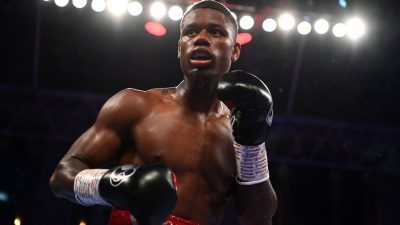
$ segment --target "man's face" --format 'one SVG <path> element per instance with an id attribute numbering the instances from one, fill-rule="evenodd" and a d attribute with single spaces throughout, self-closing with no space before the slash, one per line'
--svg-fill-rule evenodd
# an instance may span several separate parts
<path id="1" fill-rule="evenodd" d="M 180 59 L 181 69 L 186 76 L 193 73 L 199 74 L 198 72 L 215 76 L 221 76 L 229 71 L 231 62 L 235 62 L 238 58 L 240 53 L 240 44 L 236 42 L 233 25 L 224 14 L 214 9 L 205 8 L 203 9 L 196 9 L 188 13 L 185 17 L 182 23 L 180 39 L 178 45 L 178 58 Z"/>

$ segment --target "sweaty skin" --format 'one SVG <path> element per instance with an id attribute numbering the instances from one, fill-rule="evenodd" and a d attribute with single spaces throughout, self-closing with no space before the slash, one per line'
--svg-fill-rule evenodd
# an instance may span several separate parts
<path id="1" fill-rule="evenodd" d="M 235 181 L 236 171 L 236 164 L 228 109 L 216 97 L 217 84 L 222 75 L 229 71 L 230 65 L 238 59 L 240 52 L 240 46 L 235 40 L 233 26 L 223 13 L 215 10 L 207 9 L 196 9 L 186 15 L 181 28 L 181 35 L 178 44 L 178 56 L 185 79 L 177 87 L 154 89 L 147 91 L 141 91 L 133 89 L 126 89 L 116 94 L 104 104 L 94 124 L 77 139 L 59 163 L 50 181 L 50 186 L 56 195 L 75 202 L 73 187 L 75 175 L 84 169 L 104 167 L 111 163 L 140 165 L 159 162 L 164 163 L 170 167 L 177 176 L 178 188 L 178 200 L 173 215 L 204 225 L 217 225 L 221 222 L 227 198 L 232 195 L 235 201 L 238 217 L 241 224 L 257 225 L 270 224 L 276 207 L 276 196 L 269 181 L 257 185 L 245 186 L 238 185 Z M 206 53 L 208 59 L 199 61 L 192 58 L 199 52 Z"/>

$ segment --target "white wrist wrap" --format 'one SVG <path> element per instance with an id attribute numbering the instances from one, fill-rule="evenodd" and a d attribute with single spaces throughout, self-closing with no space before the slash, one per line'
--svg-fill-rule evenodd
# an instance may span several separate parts
<path id="1" fill-rule="evenodd" d="M 239 184 L 244 185 L 251 185 L 263 182 L 269 179 L 269 175 L 267 155 L 265 146 L 265 142 L 257 146 L 249 146 L 241 145 L 235 142 L 234 145 L 235 149 L 237 170 L 237 175 L 236 179 Z"/>
<path id="2" fill-rule="evenodd" d="M 98 189 L 100 178 L 109 170 L 105 169 L 87 169 L 78 173 L 75 178 L 74 183 L 74 188 L 75 198 L 79 204 L 86 206 L 90 206 L 96 204 L 105 205 L 109 205 L 100 195 Z"/>

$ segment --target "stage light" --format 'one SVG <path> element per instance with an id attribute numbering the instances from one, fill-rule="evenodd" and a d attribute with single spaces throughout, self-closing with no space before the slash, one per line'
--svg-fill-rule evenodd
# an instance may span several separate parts
<path id="1" fill-rule="evenodd" d="M 4 192 L 5 191 L 0 191 L 0 200 L 1 202 L 5 202 L 9 201 L 10 198 L 8 193 Z"/>
<path id="2" fill-rule="evenodd" d="M 157 22 L 152 21 L 145 23 L 145 27 L 146 31 L 152 35 L 159 37 L 164 36 L 166 34 L 167 30 L 162 24 Z"/>
<path id="3" fill-rule="evenodd" d="M 332 32 L 335 36 L 341 38 L 339 37 L 343 37 L 345 36 L 347 32 L 346 27 L 343 23 L 338 23 L 333 26 Z"/>
<path id="4" fill-rule="evenodd" d="M 83 220 L 82 219 L 79 223 L 79 225 L 87 225 L 87 223 Z"/>
<path id="5" fill-rule="evenodd" d="M 68 4 L 69 0 L 56 0 L 54 1 L 56 5 L 60 7 L 64 7 Z"/>
<path id="6" fill-rule="evenodd" d="M 20 217 L 16 217 L 14 220 L 14 225 L 21 225 L 22 223 L 22 221 Z"/>
<path id="7" fill-rule="evenodd" d="M 289 14 L 284 14 L 279 17 L 278 22 L 279 26 L 282 30 L 287 31 L 291 30 L 294 26 L 295 24 L 295 20 L 293 16 Z"/>
<path id="8" fill-rule="evenodd" d="M 306 21 L 303 21 L 298 24 L 297 29 L 298 33 L 302 35 L 306 35 L 310 33 L 312 29 L 312 27 L 310 23 Z"/>
<path id="9" fill-rule="evenodd" d="M 329 29 L 329 25 L 328 21 L 327 21 L 324 19 L 321 19 L 317 20 L 314 24 L 314 30 L 319 34 L 325 34 Z"/>
<path id="10" fill-rule="evenodd" d="M 73 5 L 77 8 L 82 8 L 86 6 L 87 2 L 87 0 L 72 0 Z"/>
<path id="11" fill-rule="evenodd" d="M 143 8 L 140 2 L 134 1 L 132 2 L 128 5 L 128 13 L 133 16 L 137 16 L 141 14 L 143 9 Z"/>
<path id="12" fill-rule="evenodd" d="M 183 11 L 181 7 L 176 5 L 174 6 L 172 6 L 168 11 L 168 15 L 171 20 L 176 21 L 180 20 L 181 19 L 183 15 Z"/>
<path id="13" fill-rule="evenodd" d="M 244 45 L 250 43 L 252 40 L 252 35 L 249 33 L 238 33 L 238 35 L 236 41 L 240 43 L 242 45 Z"/>
<path id="14" fill-rule="evenodd" d="M 107 6 L 111 13 L 116 16 L 119 16 L 125 13 L 127 10 L 128 3 L 127 0 L 108 0 L 107 2 Z"/>
<path id="15" fill-rule="evenodd" d="M 271 18 L 266 18 L 268 19 L 265 19 L 262 25 L 262 28 L 267 32 L 272 32 L 277 29 L 277 24 L 275 20 Z"/>
<path id="16" fill-rule="evenodd" d="M 347 4 L 346 0 L 339 0 L 339 4 L 342 8 L 346 8 L 347 6 Z"/>
<path id="17" fill-rule="evenodd" d="M 357 39 L 361 37 L 365 34 L 365 26 L 363 22 L 359 19 L 357 18 L 356 18 L 349 20 L 346 24 L 347 32 L 347 36 L 352 39 Z"/>
<path id="18" fill-rule="evenodd" d="M 150 14 L 153 18 L 158 19 L 160 19 L 165 16 L 166 12 L 166 7 L 164 3 L 160 2 L 156 2 L 152 4 L 150 8 Z"/>
<path id="19" fill-rule="evenodd" d="M 105 10 L 106 6 L 106 4 L 105 0 L 93 0 L 91 4 L 92 9 L 97 12 L 101 12 Z"/>
<path id="20" fill-rule="evenodd" d="M 239 22 L 240 27 L 245 30 L 251 29 L 252 28 L 254 24 L 254 20 L 251 16 L 247 15 L 243 16 L 242 16 Z"/>

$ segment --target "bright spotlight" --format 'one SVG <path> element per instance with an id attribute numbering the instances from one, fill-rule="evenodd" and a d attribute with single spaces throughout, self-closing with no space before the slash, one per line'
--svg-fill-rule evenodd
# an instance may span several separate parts
<path id="1" fill-rule="evenodd" d="M 128 3 L 127 0 L 108 0 L 107 2 L 107 6 L 111 13 L 117 16 L 124 14 L 127 10 Z"/>
<path id="2" fill-rule="evenodd" d="M 339 4 L 342 8 L 346 8 L 347 6 L 347 4 L 346 0 L 339 0 Z"/>
<path id="3" fill-rule="evenodd" d="M 327 21 L 324 19 L 320 19 L 318 20 L 314 23 L 314 27 L 315 31 L 319 34 L 325 34 L 329 29 L 329 25 L 328 21 Z"/>
<path id="4" fill-rule="evenodd" d="M 339 37 L 343 37 L 345 36 L 347 32 L 346 27 L 343 23 L 338 23 L 333 26 L 332 32 L 335 36 L 341 38 Z"/>
<path id="5" fill-rule="evenodd" d="M 252 28 L 254 24 L 254 19 L 250 16 L 246 15 L 242 17 L 241 18 L 239 22 L 240 27 L 245 30 L 247 30 Z"/>
<path id="6" fill-rule="evenodd" d="M 128 13 L 133 16 L 137 16 L 141 14 L 143 9 L 143 8 L 140 2 L 134 1 L 132 2 L 128 5 Z"/>
<path id="7" fill-rule="evenodd" d="M 91 4 L 92 9 L 97 12 L 101 12 L 105 10 L 106 6 L 106 4 L 105 0 L 93 0 Z"/>
<path id="8" fill-rule="evenodd" d="M 277 29 L 277 24 L 275 20 L 271 18 L 267 18 L 266 21 L 265 19 L 262 25 L 262 28 L 267 32 L 272 32 Z"/>
<path id="9" fill-rule="evenodd" d="M 310 23 L 306 21 L 303 21 L 298 24 L 297 29 L 298 33 L 302 35 L 306 35 L 310 33 L 312 29 L 312 27 Z"/>
<path id="10" fill-rule="evenodd" d="M 285 31 L 291 30 L 294 26 L 295 24 L 295 20 L 293 16 L 289 14 L 284 14 L 280 16 L 278 20 L 278 23 L 281 29 Z"/>
<path id="11" fill-rule="evenodd" d="M 72 0 L 73 5 L 77 8 L 84 8 L 82 7 L 86 6 L 87 2 L 87 0 Z"/>
<path id="12" fill-rule="evenodd" d="M 181 7 L 176 5 L 174 6 L 172 6 L 168 11 L 168 15 L 171 20 L 176 21 L 180 20 L 181 19 L 183 15 L 183 11 Z"/>
<path id="13" fill-rule="evenodd" d="M 347 30 L 347 34 L 349 38 L 353 39 L 357 39 L 364 35 L 365 33 L 365 26 L 363 22 L 359 19 L 357 18 L 349 20 L 346 24 Z"/>
<path id="14" fill-rule="evenodd" d="M 21 225 L 22 224 L 22 220 L 18 215 L 14 220 L 14 225 Z"/>
<path id="15" fill-rule="evenodd" d="M 151 16 L 155 18 L 156 19 L 160 19 L 165 16 L 166 12 L 166 7 L 164 3 L 160 2 L 156 2 L 152 4 L 150 8 L 150 12 Z"/>
<path id="16" fill-rule="evenodd" d="M 55 4 L 60 7 L 64 7 L 68 4 L 69 0 L 55 0 Z"/>

